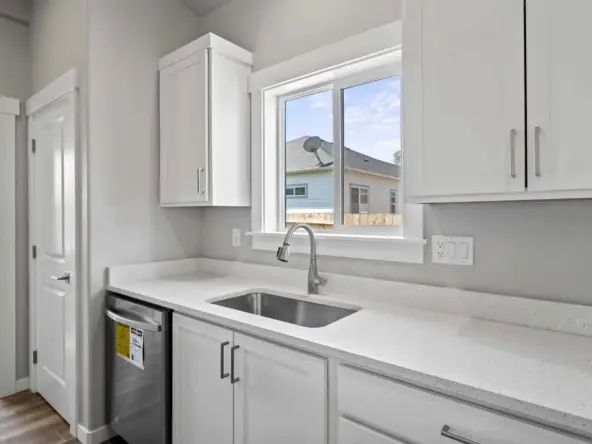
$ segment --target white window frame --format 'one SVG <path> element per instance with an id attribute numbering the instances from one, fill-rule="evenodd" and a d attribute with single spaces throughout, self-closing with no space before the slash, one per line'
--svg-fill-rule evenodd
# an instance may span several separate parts
<path id="1" fill-rule="evenodd" d="M 249 88 L 252 95 L 252 226 L 253 248 L 259 250 L 276 251 L 282 240 L 286 230 L 282 222 L 285 215 L 285 172 L 282 168 L 284 154 L 279 142 L 283 139 L 283 108 L 284 100 L 333 88 L 333 99 L 340 105 L 340 91 L 345 88 L 400 74 L 402 57 L 401 44 L 401 22 L 395 22 L 312 52 L 251 75 Z M 423 263 L 425 241 L 423 237 L 423 206 L 414 204 L 403 204 L 403 228 L 397 233 L 392 232 L 393 227 L 376 227 L 384 230 L 374 230 L 363 227 L 317 232 L 318 255 L 416 263 Z M 299 253 L 308 253 L 308 237 L 295 235 L 291 251 Z M 343 181 L 339 187 L 335 187 L 335 192 L 340 194 L 335 206 L 335 215 L 342 216 L 343 198 Z M 334 134 L 342 134 L 342 118 L 335 122 Z M 341 171 L 340 156 L 335 156 L 334 171 Z M 340 139 L 333 142 L 338 146 L 343 146 Z"/>

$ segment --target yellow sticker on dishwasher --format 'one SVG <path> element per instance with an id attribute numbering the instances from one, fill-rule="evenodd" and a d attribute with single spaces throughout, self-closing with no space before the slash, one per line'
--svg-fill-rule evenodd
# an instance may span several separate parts
<path id="1" fill-rule="evenodd" d="M 117 355 L 121 357 L 129 360 L 131 357 L 131 346 L 130 331 L 130 327 L 116 322 L 116 349 Z"/>

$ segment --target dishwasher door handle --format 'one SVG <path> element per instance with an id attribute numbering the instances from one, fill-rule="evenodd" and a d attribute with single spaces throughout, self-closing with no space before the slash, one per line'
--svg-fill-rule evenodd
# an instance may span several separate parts
<path id="1" fill-rule="evenodd" d="M 145 320 L 132 319 L 131 317 L 127 317 L 110 309 L 106 309 L 105 312 L 108 318 L 116 322 L 133 328 L 142 329 L 148 331 L 155 332 L 159 332 L 162 330 L 162 326 L 156 322 L 152 322 Z"/>

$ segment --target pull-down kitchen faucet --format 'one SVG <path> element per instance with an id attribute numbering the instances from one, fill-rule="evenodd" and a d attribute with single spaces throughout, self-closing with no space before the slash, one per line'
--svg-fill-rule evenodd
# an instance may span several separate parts
<path id="1" fill-rule="evenodd" d="M 327 284 L 327 280 L 318 274 L 316 248 L 316 240 L 313 232 L 309 225 L 305 224 L 296 224 L 289 229 L 284 239 L 282 246 L 278 248 L 277 255 L 277 259 L 282 262 L 287 263 L 289 254 L 290 242 L 295 231 L 301 228 L 305 230 L 308 234 L 310 239 L 310 263 L 308 275 L 308 294 L 312 294 L 317 295 L 319 291 L 319 286 L 323 286 Z"/>

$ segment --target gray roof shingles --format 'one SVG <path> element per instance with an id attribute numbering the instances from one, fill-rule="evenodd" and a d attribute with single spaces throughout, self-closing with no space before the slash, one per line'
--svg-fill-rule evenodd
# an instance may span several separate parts
<path id="1" fill-rule="evenodd" d="M 311 170 L 324 168 L 332 168 L 334 159 L 333 154 L 333 143 L 324 141 L 317 153 L 323 165 L 319 165 L 319 160 L 315 154 L 304 150 L 304 143 L 310 136 L 304 136 L 286 143 L 286 157 L 287 173 L 305 170 Z M 360 170 L 382 175 L 399 178 L 401 174 L 399 166 L 370 157 L 346 147 L 345 150 L 345 168 Z"/>

